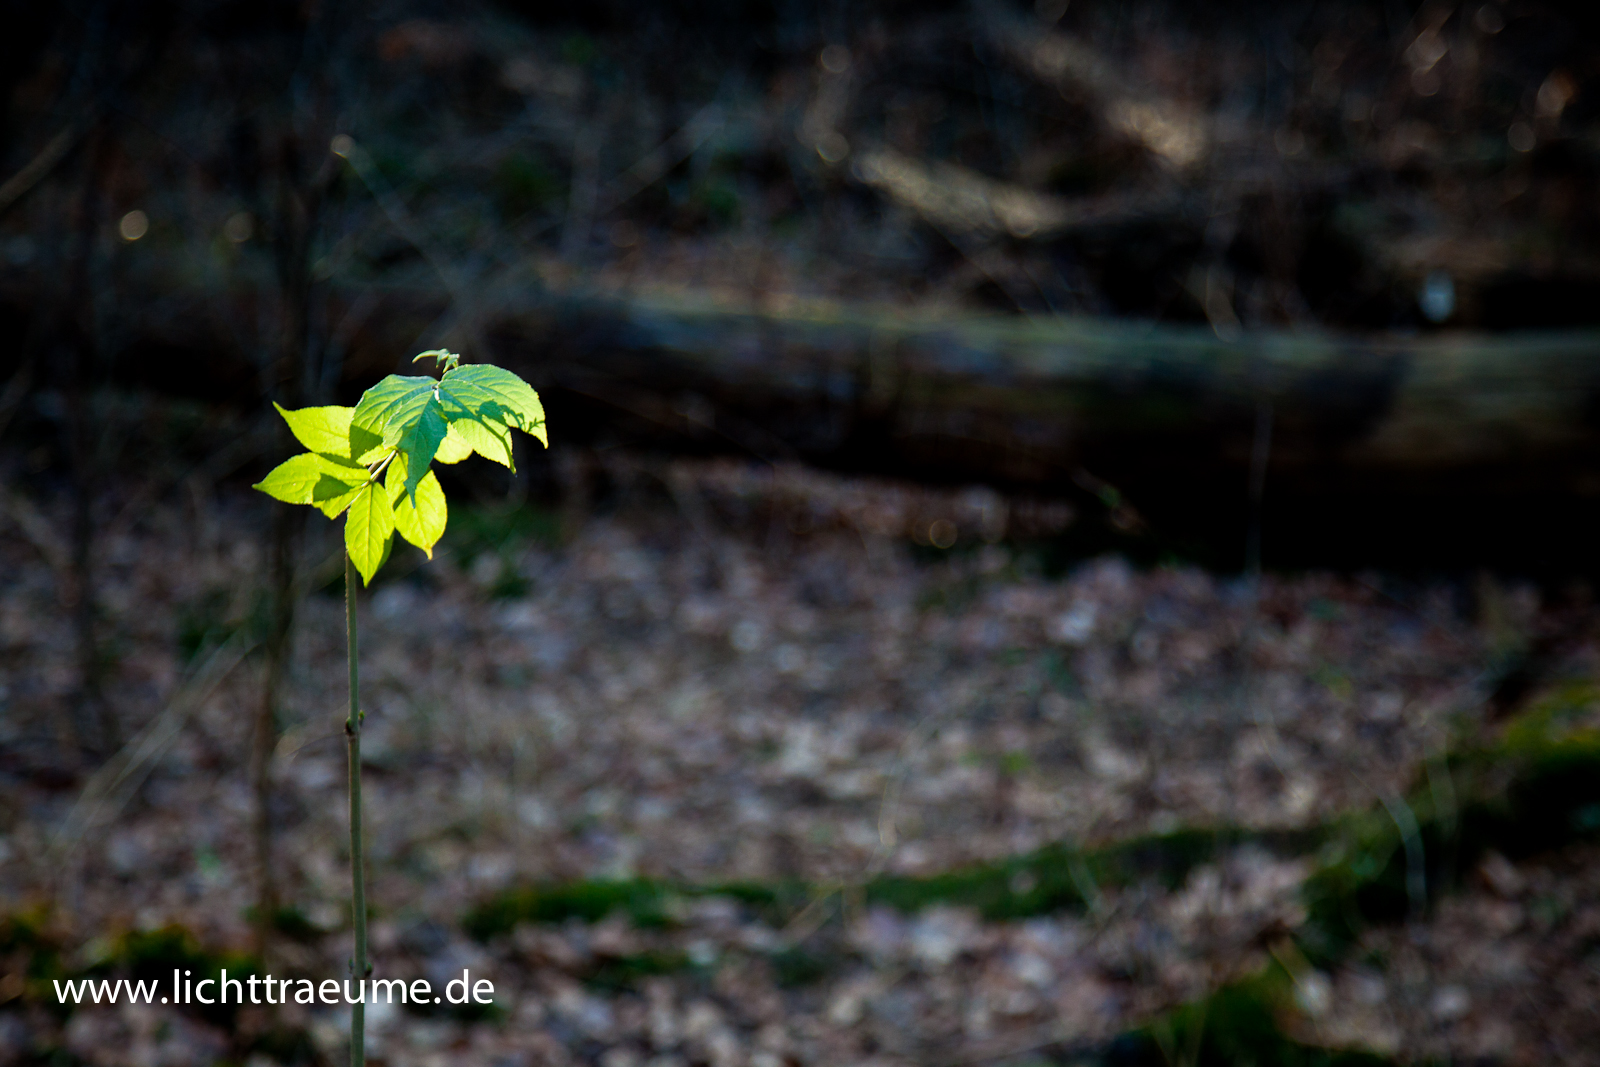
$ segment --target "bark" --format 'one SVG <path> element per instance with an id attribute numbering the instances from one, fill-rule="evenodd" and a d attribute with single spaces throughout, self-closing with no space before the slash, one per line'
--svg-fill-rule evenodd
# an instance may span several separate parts
<path id="1" fill-rule="evenodd" d="M 274 859 L 272 804 L 272 756 L 277 743 L 281 694 L 291 646 L 297 598 L 297 565 L 306 516 L 298 508 L 273 508 L 270 536 L 269 627 L 264 643 L 263 680 L 253 733 L 251 777 L 254 800 L 254 848 L 257 871 L 257 950 L 264 960 L 270 954 L 272 925 L 281 901 Z M 311 255 L 319 221 L 325 170 L 310 174 L 301 141 L 291 134 L 284 137 L 279 150 L 279 178 L 274 250 L 278 273 L 281 325 L 279 353 L 268 375 L 268 396 L 288 409 L 298 408 L 319 391 L 320 377 L 311 359 L 312 303 Z M 297 447 L 286 427 L 274 415 L 281 447 L 277 454 L 287 454 Z"/>
<path id="2" fill-rule="evenodd" d="M 974 482 L 1047 495 L 1084 496 L 1136 509 L 1162 547 L 1225 567 L 1242 566 L 1252 527 L 1265 565 L 1470 565 L 1501 561 L 1525 570 L 1591 563 L 1578 532 L 1600 521 L 1600 436 L 1592 431 L 1600 397 L 1600 331 L 1353 338 L 1317 332 L 1244 332 L 1223 340 L 1214 329 L 1065 318 L 978 315 L 924 316 L 833 306 L 771 312 L 642 299 L 571 300 L 501 315 L 494 339 L 506 362 L 536 382 L 563 441 L 742 455 L 757 461 L 800 460 L 836 469 L 949 483 Z M 1271 452 L 1252 470 L 1262 407 L 1271 409 Z"/>

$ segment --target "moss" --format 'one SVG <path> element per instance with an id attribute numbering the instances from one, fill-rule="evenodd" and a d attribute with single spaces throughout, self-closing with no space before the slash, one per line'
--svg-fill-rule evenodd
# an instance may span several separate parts
<path id="1" fill-rule="evenodd" d="M 496 1001 L 485 1004 L 474 1002 L 462 1004 L 436 1004 L 423 1001 L 406 1001 L 402 1008 L 409 1014 L 423 1018 L 438 1019 L 447 1019 L 463 1023 L 500 1023 L 509 1018 L 509 1012 Z"/>
<path id="2" fill-rule="evenodd" d="M 1321 838 L 1318 830 L 1296 833 L 1255 833 L 1235 828 L 1189 829 L 1137 837 L 1096 850 L 1079 850 L 1054 844 L 1025 855 L 927 877 L 888 876 L 873 880 L 865 888 L 867 900 L 911 913 L 936 903 L 973 907 L 989 920 L 1019 919 L 1053 912 L 1086 910 L 1101 890 L 1152 880 L 1172 889 L 1181 885 L 1196 866 L 1212 861 L 1225 850 L 1251 841 L 1277 852 L 1300 853 Z"/>
<path id="3" fill-rule="evenodd" d="M 1490 846 L 1515 858 L 1558 847 L 1573 840 L 1593 838 L 1600 829 L 1600 731 L 1589 730 L 1509 752 L 1507 761 L 1513 773 L 1506 788 L 1474 797 L 1460 813 L 1460 834 L 1464 847 L 1480 852 Z M 1490 759 L 1479 759 L 1475 768 L 1469 761 L 1465 768 L 1481 779 L 1498 777 L 1502 770 Z"/>
<path id="4" fill-rule="evenodd" d="M 219 978 L 222 970 L 244 978 L 259 971 L 255 959 L 243 954 L 207 952 L 189 931 L 175 924 L 151 931 L 129 931 L 118 936 L 92 943 L 78 954 L 92 957 L 77 964 L 69 957 L 45 910 L 34 909 L 0 916 L 0 955 L 10 963 L 20 962 L 25 983 L 16 1002 L 38 1005 L 59 1019 L 68 1018 L 78 1006 L 57 998 L 54 983 L 90 979 L 123 979 L 156 983 L 164 992 L 174 969 L 190 971 L 190 981 Z M 213 1024 L 231 1029 L 239 1006 L 189 1004 L 183 1009 Z"/>
<path id="5" fill-rule="evenodd" d="M 1176 1063 L 1202 1067 L 1248 1064 L 1257 1067 L 1381 1067 L 1394 1061 L 1366 1052 L 1325 1048 L 1301 1043 L 1287 1033 L 1282 1022 L 1293 1010 L 1292 979 L 1276 964 L 1247 979 L 1222 987 L 1205 998 L 1170 1011 L 1117 1040 L 1103 1060 L 1114 1067 L 1170 1067 Z"/>
<path id="6" fill-rule="evenodd" d="M 643 979 L 656 976 L 674 974 L 691 969 L 693 964 L 689 957 L 681 952 L 651 950 L 640 953 L 604 959 L 581 979 L 592 988 L 608 991 L 618 991 L 633 988 Z"/>
<path id="7" fill-rule="evenodd" d="M 771 921 L 782 921 L 806 905 L 808 888 L 794 881 L 769 885 L 751 882 L 730 882 L 700 886 L 677 884 L 645 878 L 618 880 L 594 880 L 513 888 L 497 894 L 473 907 L 463 919 L 463 927 L 471 937 L 482 940 L 509 933 L 521 923 L 560 923 L 573 918 L 595 923 L 616 912 L 624 913 L 639 928 L 662 928 L 677 925 L 689 899 L 716 897 L 734 900 Z"/>
<path id="8" fill-rule="evenodd" d="M 1415 791 L 1405 805 L 1415 818 L 1423 865 L 1425 901 L 1415 902 L 1405 841 L 1394 817 L 1381 805 L 1303 831 L 1266 833 L 1232 828 L 1192 828 L 1138 837 L 1089 851 L 1056 844 L 1026 854 L 929 876 L 880 876 L 861 887 L 864 900 L 910 913 L 938 904 L 972 907 L 993 922 L 1056 912 L 1086 910 L 1101 891 L 1149 880 L 1177 889 L 1197 866 L 1212 862 L 1227 850 L 1248 844 L 1282 855 L 1317 855 L 1315 869 L 1303 888 L 1309 919 L 1299 934 L 1311 958 L 1326 962 L 1342 957 L 1367 925 L 1403 920 L 1413 907 L 1455 887 L 1489 849 L 1517 857 L 1600 836 L 1600 732 L 1583 726 L 1571 709 L 1588 707 L 1598 698 L 1593 687 L 1563 691 L 1514 723 L 1500 743 L 1464 751 L 1446 761 L 1451 787 L 1447 796 L 1428 786 Z M 801 884 L 766 885 L 753 883 L 695 886 L 637 879 L 512 889 L 478 905 L 465 919 L 468 932 L 481 939 L 508 932 L 520 922 L 596 921 L 620 909 L 641 927 L 671 925 L 682 900 L 702 896 L 730 897 L 780 923 L 815 897 Z"/>
<path id="9" fill-rule="evenodd" d="M 206 979 L 219 980 L 224 969 L 231 978 L 245 978 L 262 972 L 255 957 L 240 953 L 220 953 L 205 950 L 194 935 L 181 926 L 175 924 L 151 931 L 130 931 L 116 941 L 112 954 L 88 973 L 123 974 L 136 981 L 170 982 L 174 970 L 193 972 L 188 978 L 196 983 Z M 207 1021 L 230 1030 L 240 1005 L 231 1003 L 210 1005 L 192 1004 L 190 1010 Z"/>
<path id="10" fill-rule="evenodd" d="M 1445 795 L 1425 783 L 1406 802 L 1416 820 L 1427 902 L 1456 887 L 1489 850 L 1517 859 L 1600 836 L 1600 731 L 1583 725 L 1586 714 L 1597 700 L 1597 689 L 1588 685 L 1563 688 L 1510 724 L 1500 742 L 1462 750 L 1444 762 L 1451 788 Z M 1330 829 L 1327 848 L 1304 888 L 1309 918 L 1301 937 L 1314 958 L 1336 959 L 1357 939 L 1365 925 L 1403 920 L 1413 907 L 1406 842 L 1394 818 L 1381 808 L 1341 820 Z"/>
<path id="11" fill-rule="evenodd" d="M 558 178 L 542 159 L 525 152 L 513 152 L 505 157 L 495 169 L 492 183 L 497 206 L 504 219 L 515 219 L 544 208 L 556 200 L 562 189 Z"/>
<path id="12" fill-rule="evenodd" d="M 987 919 L 1002 920 L 1061 910 L 1082 910 L 1087 904 L 1086 896 L 1072 878 L 1073 853 L 1066 849 L 1050 848 L 1026 857 L 980 865 L 929 877 L 892 876 L 876 878 L 866 886 L 866 900 L 912 913 L 934 904 L 949 904 L 976 908 Z"/>
<path id="13" fill-rule="evenodd" d="M 463 928 L 472 936 L 480 940 L 507 933 L 522 923 L 558 923 L 574 918 L 593 923 L 616 911 L 625 912 L 636 926 L 648 928 L 668 925 L 672 922 L 673 902 L 679 895 L 665 882 L 642 878 L 623 880 L 594 880 L 563 884 L 548 884 L 507 890 L 474 907 L 463 920 Z"/>
<path id="14" fill-rule="evenodd" d="M 310 920 L 302 910 L 293 906 L 284 905 L 277 908 L 272 915 L 272 927 L 274 931 L 291 940 L 305 944 L 314 944 L 327 933 Z"/>
<path id="15" fill-rule="evenodd" d="M 1288 855 L 1302 853 L 1321 840 L 1321 830 L 1298 833 L 1261 833 L 1226 827 L 1222 829 L 1187 829 L 1135 838 L 1097 850 L 1078 850 L 1055 844 L 1027 854 L 931 876 L 880 876 L 861 887 L 865 901 L 910 913 L 938 903 L 975 908 L 987 919 L 999 921 L 1064 911 L 1084 911 L 1101 890 L 1151 879 L 1171 889 L 1182 885 L 1192 870 L 1230 848 L 1250 842 Z M 503 891 L 475 905 L 463 918 L 463 928 L 478 941 L 506 934 L 522 923 L 560 923 L 572 918 L 595 923 L 615 912 L 624 912 L 637 927 L 656 928 L 674 925 L 689 899 L 721 896 L 738 902 L 775 923 L 784 922 L 817 897 L 812 888 L 797 882 L 775 883 L 735 882 L 696 886 L 642 878 L 625 880 L 598 880 L 519 887 Z"/>
<path id="16" fill-rule="evenodd" d="M 790 989 L 805 987 L 821 981 L 841 965 L 841 959 L 835 954 L 814 951 L 803 946 L 797 945 L 770 954 L 768 960 L 773 972 L 774 979 L 781 988 Z"/>
<path id="17" fill-rule="evenodd" d="M 245 1051 L 248 1055 L 247 1063 L 257 1059 L 256 1053 L 274 1063 L 288 1065 L 310 1065 L 319 1063 L 319 1055 L 308 1031 L 302 1028 L 278 1025 L 269 1028 L 253 1041 Z"/>
<path id="18" fill-rule="evenodd" d="M 61 944 L 50 928 L 48 912 L 43 907 L 35 907 L 0 917 L 0 958 L 6 959 L 9 971 L 14 965 L 24 978 L 18 1001 L 43 1004 L 56 1015 L 63 1017 L 70 1013 L 70 1005 L 57 1004 L 51 983 L 54 979 L 71 977 L 66 968 Z"/>
<path id="19" fill-rule="evenodd" d="M 525 543 L 552 545 L 560 542 L 560 516 L 548 509 L 529 504 L 518 507 L 492 507 L 465 505 L 452 508 L 449 525 L 443 542 L 462 566 L 470 566 L 477 557 L 485 552 L 506 553 Z"/>
<path id="20" fill-rule="evenodd" d="M 1499 742 L 1463 749 L 1433 769 L 1404 802 L 1417 827 L 1410 860 L 1398 821 L 1405 813 L 1378 805 L 1303 831 L 1264 833 L 1232 828 L 1194 828 L 1135 838 L 1090 851 L 1055 844 L 1034 852 L 927 877 L 887 876 L 873 879 L 860 890 L 864 900 L 912 913 L 937 903 L 973 907 L 991 921 L 1014 920 L 1049 912 L 1084 910 L 1102 890 L 1149 880 L 1177 888 L 1200 866 L 1241 845 L 1253 845 L 1281 855 L 1314 855 L 1315 869 L 1303 887 L 1308 919 L 1294 937 L 1308 959 L 1325 967 L 1345 958 L 1369 925 L 1398 921 L 1458 885 L 1489 849 L 1517 857 L 1600 836 L 1600 732 L 1586 725 L 1600 690 L 1575 686 L 1550 697 L 1512 724 Z M 1234 983 L 1124 1035 L 1095 1058 L 1108 1065 L 1251 1064 L 1261 1067 L 1373 1067 L 1390 1062 L 1374 1054 L 1316 1047 L 1297 1042 L 1282 1025 L 1293 1011 L 1292 980 L 1276 963 L 1255 977 Z M 782 922 L 815 897 L 803 885 L 746 883 L 699 887 L 634 880 L 516 890 L 486 901 L 468 917 L 468 931 L 482 938 L 527 921 L 595 920 L 622 909 L 640 926 L 672 923 L 680 902 L 696 896 L 723 895 Z M 839 969 L 840 959 L 798 946 L 768 957 L 780 985 L 806 986 Z M 686 958 L 664 956 L 613 962 L 591 979 L 614 988 L 650 974 L 689 968 Z M 1424 899 L 1414 901 L 1410 865 L 1421 855 Z"/>

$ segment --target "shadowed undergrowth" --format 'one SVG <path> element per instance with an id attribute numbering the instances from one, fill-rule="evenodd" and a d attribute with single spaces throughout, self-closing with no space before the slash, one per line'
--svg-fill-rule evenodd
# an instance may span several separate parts
<path id="1" fill-rule="evenodd" d="M 1423 772 L 1412 792 L 1303 830 L 1262 832 L 1239 828 L 1193 828 L 1129 839 L 1093 850 L 1054 845 L 1026 854 L 931 876 L 881 876 L 841 891 L 860 900 L 912 913 L 935 903 L 971 907 L 993 922 L 1092 909 L 1100 893 L 1145 881 L 1177 889 L 1197 867 L 1247 845 L 1284 857 L 1311 857 L 1314 869 L 1301 888 L 1308 918 L 1291 936 L 1309 961 L 1324 968 L 1341 962 L 1369 926 L 1425 917 L 1435 900 L 1457 888 L 1490 851 L 1517 859 L 1600 836 L 1600 731 L 1583 724 L 1588 710 L 1600 701 L 1600 687 L 1587 683 L 1568 687 L 1535 704 L 1491 743 L 1468 743 Z M 1266 1067 L 1357 1067 L 1393 1062 L 1371 1053 L 1309 1046 L 1288 1035 L 1283 1023 L 1293 1012 L 1294 979 L 1276 962 L 1261 972 L 1170 1011 L 1090 1054 L 1089 1061 L 1124 1067 L 1250 1063 Z M 694 899 L 720 895 L 737 900 L 775 922 L 786 921 L 831 892 L 827 887 L 741 885 L 697 886 L 637 879 L 512 888 L 470 910 L 463 925 L 474 938 L 487 939 L 508 933 L 522 922 L 594 921 L 620 911 L 641 927 L 671 926 Z M 776 971 L 791 956 L 801 960 L 786 984 L 815 983 L 844 961 L 795 945 L 771 958 Z"/>
<path id="2" fill-rule="evenodd" d="M 970 907 L 992 922 L 1087 910 L 1101 892 L 1146 881 L 1177 889 L 1195 868 L 1245 845 L 1282 857 L 1312 856 L 1315 869 L 1303 888 L 1310 918 L 1300 934 L 1319 958 L 1334 959 L 1368 924 L 1398 921 L 1453 887 L 1491 850 L 1515 859 L 1600 835 L 1600 730 L 1563 727 L 1573 709 L 1586 707 L 1598 697 L 1595 688 L 1583 685 L 1559 693 L 1522 716 L 1495 744 L 1462 748 L 1430 771 L 1412 793 L 1307 829 L 1259 831 L 1235 827 L 1187 829 L 1132 838 L 1091 850 L 1056 844 L 1025 854 L 929 876 L 881 875 L 852 888 L 864 901 L 911 913 L 936 903 Z M 558 923 L 573 918 L 594 922 L 618 911 L 642 928 L 668 928 L 681 920 L 694 899 L 728 897 L 777 922 L 785 921 L 829 890 L 797 883 L 696 885 L 639 878 L 522 886 L 500 892 L 477 904 L 462 920 L 465 930 L 480 941 L 508 933 L 521 923 Z"/>
<path id="3" fill-rule="evenodd" d="M 1218 1067 L 1247 1064 L 1257 1067 L 1382 1067 L 1394 1060 L 1365 1051 L 1326 1048 L 1302 1043 L 1286 1034 L 1281 1020 L 1293 1009 L 1293 978 L 1275 963 L 1248 978 L 1224 987 L 1202 999 L 1179 1007 L 1118 1038 L 1097 1060 L 1106 1067 Z"/>
<path id="4" fill-rule="evenodd" d="M 520 924 L 594 923 L 620 913 L 642 930 L 685 926 L 699 902 L 720 897 L 777 927 L 839 895 L 909 913 L 934 905 L 969 906 L 991 922 L 1093 910 L 1101 893 L 1145 882 L 1178 889 L 1195 869 L 1244 846 L 1279 856 L 1310 858 L 1314 869 L 1301 888 L 1308 918 L 1291 936 L 1310 963 L 1330 968 L 1346 957 L 1369 926 L 1424 917 L 1435 900 L 1457 888 L 1491 850 L 1516 860 L 1600 836 L 1600 731 L 1588 725 L 1600 685 L 1569 685 L 1531 707 L 1492 742 L 1465 744 L 1427 770 L 1410 793 L 1303 830 L 1262 832 L 1241 828 L 1192 828 L 1084 849 L 1059 845 L 931 876 L 881 876 L 851 887 L 745 882 L 697 885 L 655 879 L 597 880 L 513 887 L 482 900 L 462 917 L 463 930 L 482 942 L 510 934 Z M 1309 1047 L 1288 1036 L 1281 1022 L 1293 1012 L 1293 978 L 1277 964 L 1152 1020 L 1088 1057 L 1109 1065 L 1249 1063 L 1287 1067 L 1351 1067 L 1389 1062 L 1369 1054 Z M 32 1002 L 65 1019 L 75 1007 L 58 1003 L 52 981 L 108 977 L 168 981 L 174 968 L 190 970 L 196 979 L 254 969 L 247 956 L 207 951 L 181 926 L 109 935 L 69 953 L 45 911 L 37 909 L 0 917 L 0 953 L 20 976 L 0 1009 Z M 634 987 L 644 978 L 704 969 L 684 952 L 651 949 L 636 955 L 599 959 L 582 978 L 593 989 L 615 992 Z M 800 941 L 765 953 L 780 987 L 816 984 L 847 964 L 847 956 Z M 236 1024 L 237 1007 L 192 1005 L 184 1010 L 230 1032 Z M 250 1048 L 302 1046 L 305 1036 L 275 1033 L 251 1039 Z M 295 927 L 296 940 L 316 940 L 329 932 Z"/>

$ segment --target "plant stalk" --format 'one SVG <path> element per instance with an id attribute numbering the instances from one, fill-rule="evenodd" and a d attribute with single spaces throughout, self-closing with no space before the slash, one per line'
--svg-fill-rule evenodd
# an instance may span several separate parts
<path id="1" fill-rule="evenodd" d="M 371 973 L 367 954 L 367 911 L 365 898 L 360 763 L 360 740 L 361 714 L 358 703 L 358 643 L 355 593 L 357 576 L 353 561 L 347 551 L 345 563 L 345 581 L 349 686 L 349 710 L 345 727 L 349 765 L 349 810 L 355 952 L 351 969 L 358 990 L 363 988 L 361 984 Z M 364 995 L 352 1006 L 351 1027 L 351 1067 L 364 1067 Z"/>

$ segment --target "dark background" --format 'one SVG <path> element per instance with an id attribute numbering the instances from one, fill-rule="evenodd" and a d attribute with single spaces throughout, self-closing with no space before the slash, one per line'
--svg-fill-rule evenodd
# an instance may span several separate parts
<path id="1" fill-rule="evenodd" d="M 1562 2 L 994 3 L 3 3 L 0 31 L 0 1064 L 339 1063 L 342 1019 L 331 1013 L 63 1008 L 52 980 L 262 966 L 316 978 L 342 975 L 350 937 L 344 813 L 342 547 L 336 527 L 249 490 L 293 445 L 271 406 L 343 404 L 437 346 L 523 374 L 544 398 L 552 447 L 523 442 L 515 474 L 476 461 L 442 470 L 451 524 L 432 559 L 401 545 L 371 589 L 360 591 L 374 956 L 382 974 L 492 973 L 504 1001 L 479 1017 L 404 1010 L 374 1021 L 373 1062 L 708 1067 L 892 1064 L 1577 1063 L 1594 1056 L 1600 887 L 1600 654 L 1593 600 L 1600 479 L 1600 12 Z"/>
<path id="2" fill-rule="evenodd" d="M 1581 531 L 1595 520 L 1593 327 L 1600 315 L 1594 112 L 1595 16 L 1584 4 L 1437 6 L 1362 4 L 995 4 L 487 6 L 447 12 L 422 5 L 18 5 L 8 21 L 3 155 L 15 175 L 0 216 L 6 432 L 47 444 L 51 476 L 68 474 L 74 420 L 94 419 L 76 399 L 108 389 L 261 413 L 266 398 L 349 401 L 412 351 L 441 344 L 513 365 L 542 388 L 567 444 L 804 460 L 843 470 L 1041 493 L 1088 507 L 1080 554 L 1119 540 L 1124 529 L 1091 534 L 1102 483 L 1137 510 L 1150 542 L 1127 550 L 1240 567 L 1253 513 L 1271 530 L 1260 549 L 1276 565 L 1496 566 L 1545 575 L 1588 565 Z M 1252 506 L 1250 464 L 1259 443 L 1270 489 Z M 147 229 L 129 241 L 118 226 L 135 211 Z M 1143 341 L 1152 321 L 1176 332 Z M 327 147 L 350 137 L 349 160 Z"/>

